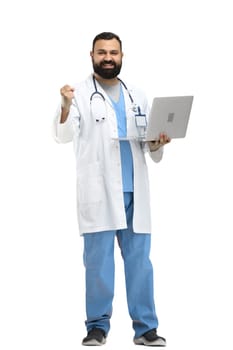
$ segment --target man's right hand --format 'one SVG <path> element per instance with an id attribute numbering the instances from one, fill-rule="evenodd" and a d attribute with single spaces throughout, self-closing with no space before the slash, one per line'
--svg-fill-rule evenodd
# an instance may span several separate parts
<path id="1" fill-rule="evenodd" d="M 68 85 L 64 85 L 60 90 L 61 98 L 61 104 L 62 110 L 61 115 L 60 122 L 63 123 L 67 120 L 69 113 L 70 107 L 72 103 L 72 100 L 74 96 L 74 88 Z"/>
<path id="2" fill-rule="evenodd" d="M 62 101 L 61 102 L 62 108 L 63 108 L 69 111 L 70 107 L 72 103 L 72 100 L 74 96 L 74 88 L 68 85 L 64 85 L 60 90 L 60 93 L 62 97 Z"/>

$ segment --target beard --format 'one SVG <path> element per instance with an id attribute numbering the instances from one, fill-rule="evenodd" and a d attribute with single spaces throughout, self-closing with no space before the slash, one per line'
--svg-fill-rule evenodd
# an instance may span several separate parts
<path id="1" fill-rule="evenodd" d="M 92 60 L 93 68 L 94 72 L 104 79 L 112 79 L 118 76 L 121 70 L 122 63 L 118 64 L 117 64 L 113 61 L 103 61 L 98 64 L 93 61 L 95 60 Z M 113 65 L 113 68 L 105 68 L 104 66 L 106 63 L 109 64 Z"/>

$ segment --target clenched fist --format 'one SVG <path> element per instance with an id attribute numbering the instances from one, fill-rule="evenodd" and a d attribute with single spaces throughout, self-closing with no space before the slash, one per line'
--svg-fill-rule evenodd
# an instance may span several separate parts
<path id="1" fill-rule="evenodd" d="M 66 110 L 69 110 L 72 103 L 72 100 L 74 96 L 74 88 L 68 85 L 64 85 L 60 90 L 60 93 L 62 97 L 61 103 L 62 107 Z"/>

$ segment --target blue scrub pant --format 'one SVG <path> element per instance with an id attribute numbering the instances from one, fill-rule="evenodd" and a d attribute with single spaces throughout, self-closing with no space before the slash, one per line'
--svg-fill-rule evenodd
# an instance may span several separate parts
<path id="1" fill-rule="evenodd" d="M 158 320 L 156 314 L 154 302 L 153 275 L 153 268 L 149 258 L 151 238 L 151 234 L 139 234 L 133 233 L 132 225 L 133 209 L 133 193 L 127 191 L 124 195 L 125 206 L 128 228 L 123 230 L 98 232 L 84 234 L 84 264 L 86 271 L 86 311 L 87 317 L 86 324 L 87 332 L 94 327 L 103 329 L 107 334 L 110 328 L 110 320 L 112 313 L 112 305 L 114 293 L 114 248 L 115 236 L 117 238 L 124 264 L 128 308 L 130 316 L 132 320 L 136 338 L 149 330 L 158 327 Z"/>

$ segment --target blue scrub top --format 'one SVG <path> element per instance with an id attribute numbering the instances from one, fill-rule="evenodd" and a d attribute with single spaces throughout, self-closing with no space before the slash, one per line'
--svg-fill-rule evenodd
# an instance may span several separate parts
<path id="1" fill-rule="evenodd" d="M 133 159 L 132 155 L 131 148 L 129 141 L 120 141 L 121 164 L 122 168 L 122 172 L 123 190 L 125 192 L 133 192 Z M 116 113 L 118 126 L 118 137 L 126 137 L 127 135 L 127 128 L 126 117 L 125 106 L 124 95 L 122 89 L 122 87 L 120 87 L 120 96 L 118 102 L 115 102 L 115 101 L 111 99 L 111 101 Z"/>

